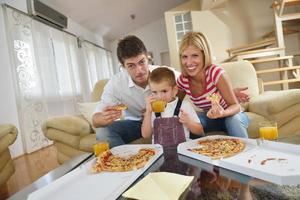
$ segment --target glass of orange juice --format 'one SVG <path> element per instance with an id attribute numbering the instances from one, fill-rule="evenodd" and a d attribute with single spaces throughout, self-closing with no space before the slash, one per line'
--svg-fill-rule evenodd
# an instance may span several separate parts
<path id="1" fill-rule="evenodd" d="M 97 143 L 93 145 L 94 154 L 97 156 L 101 154 L 105 151 L 109 149 L 109 143 L 105 141 L 101 142 L 97 142 Z"/>
<path id="2" fill-rule="evenodd" d="M 164 112 L 165 107 L 166 105 L 166 101 L 159 99 L 160 100 L 156 100 L 151 103 L 152 108 L 153 112 L 160 113 L 160 112 Z"/>
<path id="3" fill-rule="evenodd" d="M 261 139 L 272 140 L 277 140 L 278 136 L 278 132 L 277 123 L 273 121 L 264 121 L 259 123 L 259 134 Z"/>

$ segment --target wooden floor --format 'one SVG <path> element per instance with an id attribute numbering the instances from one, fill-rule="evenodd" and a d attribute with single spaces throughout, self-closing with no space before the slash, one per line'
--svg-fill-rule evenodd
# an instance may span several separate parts
<path id="1" fill-rule="evenodd" d="M 19 191 L 26 186 L 30 184 L 45 174 L 54 169 L 59 165 L 57 161 L 57 155 L 56 148 L 53 144 L 51 146 L 44 148 L 33 153 L 21 156 L 13 160 L 15 167 L 15 172 L 10 178 L 5 185 L 0 187 L 0 200 L 6 199 L 10 196 Z"/>

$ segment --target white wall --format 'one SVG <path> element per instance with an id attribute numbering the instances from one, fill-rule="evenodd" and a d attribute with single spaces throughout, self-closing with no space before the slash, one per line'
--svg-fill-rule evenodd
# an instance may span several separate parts
<path id="1" fill-rule="evenodd" d="M 163 52 L 169 52 L 167 39 L 166 28 L 164 18 L 161 18 L 161 19 L 146 25 L 137 30 L 130 32 L 131 33 L 124 34 L 124 36 L 129 35 L 134 35 L 140 38 L 144 43 L 148 51 L 152 51 L 154 59 L 154 64 L 159 65 L 161 65 L 161 58 L 160 54 Z M 111 43 L 111 48 L 113 56 L 113 60 L 114 66 L 118 66 L 119 64 L 116 53 L 117 46 L 118 40 L 116 40 Z"/>
<path id="2" fill-rule="evenodd" d="M 5 30 L 4 21 L 2 13 L 0 13 L 0 62 L 0 92 L 1 96 L 0 105 L 0 124 L 7 123 L 11 123 L 15 125 L 20 131 L 19 125 L 17 107 L 16 102 L 16 98 L 14 90 L 14 83 L 12 79 L 11 65 L 10 61 L 8 48 L 5 34 Z M 67 31 L 73 33 L 97 44 L 102 46 L 105 42 L 103 41 L 102 37 L 92 32 L 81 26 L 76 22 L 69 18 L 68 24 L 69 23 Z M 21 136 L 22 132 L 19 131 L 18 137 L 16 141 L 10 148 L 11 153 L 13 157 L 15 157 L 24 154 L 22 141 Z M 0 0 L 0 3 L 5 3 L 9 5 L 22 11 L 27 13 L 27 7 L 26 0 Z"/>

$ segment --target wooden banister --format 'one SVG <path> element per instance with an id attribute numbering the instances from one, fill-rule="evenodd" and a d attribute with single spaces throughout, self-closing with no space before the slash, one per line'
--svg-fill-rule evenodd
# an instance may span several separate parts
<path id="1" fill-rule="evenodd" d="M 265 47 L 272 45 L 276 43 L 276 41 L 275 37 L 271 37 L 273 38 L 269 38 L 265 39 L 255 42 L 245 45 L 244 45 L 237 47 L 229 49 L 227 49 L 227 51 L 229 54 L 233 54 L 239 52 L 249 50 L 258 48 Z"/>

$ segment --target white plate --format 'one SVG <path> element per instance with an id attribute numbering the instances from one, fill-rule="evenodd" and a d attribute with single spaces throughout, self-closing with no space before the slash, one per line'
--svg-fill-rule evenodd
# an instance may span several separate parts
<path id="1" fill-rule="evenodd" d="M 277 142 L 265 141 L 263 145 L 257 146 L 256 144 L 256 140 L 250 139 L 238 138 L 245 142 L 246 146 L 244 150 L 240 153 L 231 157 L 221 159 L 217 160 L 213 160 L 207 156 L 202 155 L 189 151 L 188 149 L 196 147 L 199 140 L 211 139 L 220 138 L 233 138 L 235 137 L 223 136 L 209 136 L 179 144 L 177 150 L 180 154 L 200 160 L 205 162 L 241 173 L 264 180 L 278 184 L 283 185 L 293 185 L 300 184 L 300 146 L 298 145 L 289 144 Z M 274 160 L 267 160 L 263 165 L 263 161 L 270 158 L 274 158 Z"/>
<path id="2" fill-rule="evenodd" d="M 136 153 L 141 148 L 156 148 L 156 153 L 154 157 L 150 159 L 148 163 L 142 168 L 137 170 L 126 172 L 104 172 L 95 174 L 91 173 L 91 167 L 95 162 L 95 158 L 87 163 L 79 167 L 67 174 L 58 179 L 46 186 L 30 194 L 28 198 L 30 200 L 38 200 L 42 199 L 45 200 L 49 199 L 53 200 L 66 199 L 78 200 L 87 199 L 95 199 L 104 200 L 115 199 L 123 193 L 135 180 L 157 160 L 163 153 L 163 149 L 161 145 L 155 144 L 157 145 L 124 145 L 116 147 L 112 149 L 112 153 L 114 154 L 126 156 L 127 155 Z"/>

